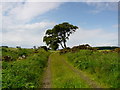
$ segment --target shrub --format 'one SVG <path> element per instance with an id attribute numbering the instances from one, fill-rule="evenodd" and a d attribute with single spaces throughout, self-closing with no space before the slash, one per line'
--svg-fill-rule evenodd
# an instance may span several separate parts
<path id="1" fill-rule="evenodd" d="M 45 46 L 40 46 L 39 49 L 43 48 L 45 51 L 48 51 L 48 48 Z"/>
<path id="2" fill-rule="evenodd" d="M 90 45 L 87 44 L 83 45 L 75 46 L 71 48 L 67 48 L 60 50 L 60 54 L 69 52 L 73 52 L 73 53 L 77 52 L 81 50 L 90 50 L 97 51 L 98 48 L 91 47 Z"/>
<path id="3" fill-rule="evenodd" d="M 21 46 L 16 46 L 16 48 L 21 48 Z"/>
<path id="4" fill-rule="evenodd" d="M 8 46 L 2 46 L 2 48 L 8 48 Z"/>
<path id="5" fill-rule="evenodd" d="M 120 53 L 120 48 L 115 48 L 113 51 Z"/>

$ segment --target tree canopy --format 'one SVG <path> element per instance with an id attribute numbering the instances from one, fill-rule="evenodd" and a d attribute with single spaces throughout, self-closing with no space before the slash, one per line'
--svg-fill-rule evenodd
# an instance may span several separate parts
<path id="1" fill-rule="evenodd" d="M 44 37 L 43 38 L 43 43 L 44 41 L 47 45 L 48 46 L 53 49 L 55 50 L 58 49 L 58 48 L 60 44 L 63 49 L 67 47 L 66 44 L 67 40 L 68 40 L 70 35 L 76 31 L 77 28 L 78 30 L 78 27 L 68 23 L 69 22 L 64 22 L 64 23 L 56 25 L 51 29 L 48 29 L 46 32 Z"/>

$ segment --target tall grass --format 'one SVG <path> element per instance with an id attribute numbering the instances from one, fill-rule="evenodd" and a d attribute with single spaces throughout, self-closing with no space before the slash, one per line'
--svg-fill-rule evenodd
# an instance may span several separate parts
<path id="1" fill-rule="evenodd" d="M 46 67 L 47 59 L 48 61 L 49 52 L 47 52 L 42 49 L 40 50 L 39 51 L 39 52 L 34 54 L 34 53 L 29 56 L 25 59 L 9 62 L 2 61 L 2 88 L 40 88 L 42 85 L 42 79 L 44 68 Z"/>
<path id="2" fill-rule="evenodd" d="M 120 76 L 119 78 L 118 63 L 119 65 L 118 60 L 118 53 L 114 52 L 105 53 L 97 51 L 93 51 L 95 52 L 88 50 L 80 50 L 79 52 L 73 53 L 67 53 L 66 56 L 68 57 L 68 61 L 72 64 L 73 64 L 74 67 L 78 67 L 77 68 L 87 72 L 93 76 L 94 76 L 94 77 L 98 82 L 103 83 L 103 84 L 109 86 L 107 87 L 116 88 L 120 88 L 120 82 L 119 80 Z"/>
<path id="3" fill-rule="evenodd" d="M 10 56 L 13 61 L 17 60 L 20 56 L 24 55 L 27 56 L 31 54 L 34 50 L 35 49 L 30 49 L 16 48 L 8 48 L 3 47 L 1 48 L 2 52 L 2 56 L 4 61 L 4 56 Z"/>

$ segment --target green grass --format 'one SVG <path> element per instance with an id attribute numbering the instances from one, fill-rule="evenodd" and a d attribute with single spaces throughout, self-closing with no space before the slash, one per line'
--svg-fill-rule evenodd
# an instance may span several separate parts
<path id="1" fill-rule="evenodd" d="M 107 87 L 114 88 L 120 88 L 120 84 L 119 80 L 120 76 L 118 70 L 118 53 L 113 52 L 105 53 L 101 52 L 103 51 L 99 51 L 93 52 L 89 50 L 81 50 L 78 52 L 74 53 L 70 53 L 70 52 L 63 55 L 58 55 L 59 51 L 55 51 L 47 52 L 42 49 L 37 50 L 37 52 L 36 54 L 34 49 L 27 49 L 9 48 L 0 48 L 0 55 L 2 49 L 2 58 L 5 56 L 9 56 L 14 60 L 10 61 L 2 61 L 2 88 L 40 88 L 42 87 L 43 73 L 47 65 L 48 56 L 52 53 L 50 57 L 51 61 L 50 66 L 51 66 L 52 80 L 51 78 L 52 88 L 90 88 L 90 86 L 86 84 L 84 80 L 81 79 L 79 75 L 74 72 L 67 66 L 65 64 L 62 60 L 67 60 L 67 64 L 68 63 L 76 68 L 81 70 L 91 77 L 93 79 L 98 82 Z M 19 60 L 18 58 L 22 55 L 26 55 L 27 57 L 23 59 Z M 1 65 L 1 61 L 0 63 Z"/>
<path id="2" fill-rule="evenodd" d="M 2 89 L 2 48 L 0 46 L 0 90 Z"/>
<path id="3" fill-rule="evenodd" d="M 28 56 L 31 54 L 32 54 L 32 52 L 36 50 L 32 49 L 28 49 L 18 48 L 6 48 L 4 47 L 0 49 L 1 51 L 2 49 L 2 57 L 4 61 L 4 56 L 10 56 L 12 60 L 12 61 L 16 61 L 17 59 L 23 55 Z"/>
<path id="4" fill-rule="evenodd" d="M 12 62 L 8 62 L 2 61 L 2 88 L 40 88 L 41 86 L 44 69 L 45 68 L 47 63 L 48 57 L 50 53 L 45 51 L 42 49 L 38 51 L 40 52 L 38 53 L 32 54 L 25 59 L 13 61 Z"/>
<path id="5" fill-rule="evenodd" d="M 80 77 L 80 76 L 75 73 L 68 67 L 64 64 L 62 60 L 64 57 L 61 56 L 57 53 L 55 53 L 50 56 L 51 62 L 52 63 L 51 66 L 52 78 L 52 82 L 51 80 L 52 84 L 52 88 L 89 88 L 89 87 Z"/>
<path id="6" fill-rule="evenodd" d="M 95 80 L 101 83 L 106 86 L 113 88 L 120 88 L 119 76 L 118 67 L 118 53 L 112 52 L 107 53 L 99 52 L 100 51 L 93 52 L 89 50 L 80 50 L 79 52 L 73 53 L 68 53 L 64 55 L 67 56 L 68 59 L 67 60 L 75 67 L 83 71 L 84 71 L 90 75 L 94 77 Z"/>

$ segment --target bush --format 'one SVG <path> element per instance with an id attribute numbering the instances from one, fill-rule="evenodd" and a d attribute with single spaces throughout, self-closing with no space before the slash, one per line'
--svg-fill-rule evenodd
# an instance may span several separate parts
<path id="1" fill-rule="evenodd" d="M 33 50 L 32 49 L 28 49 L 16 48 L 2 48 L 2 60 L 5 61 L 16 61 L 18 58 L 23 56 L 24 54 L 25 57 L 31 54 L 32 54 Z M 8 60 L 9 56 L 11 59 Z"/>
<path id="2" fill-rule="evenodd" d="M 113 51 L 120 53 L 120 48 L 115 48 Z"/>
<path id="3" fill-rule="evenodd" d="M 21 48 L 21 46 L 16 46 L 16 48 Z"/>
<path id="4" fill-rule="evenodd" d="M 73 53 L 77 52 L 81 50 L 88 50 L 97 51 L 98 48 L 91 47 L 90 45 L 87 44 L 83 45 L 75 46 L 71 48 L 68 48 L 70 47 L 60 50 L 60 54 L 61 54 L 64 53 L 62 54 L 69 52 L 73 52 Z"/>
<path id="5" fill-rule="evenodd" d="M 43 48 L 45 51 L 48 51 L 48 48 L 45 46 L 40 46 L 39 49 Z"/>

